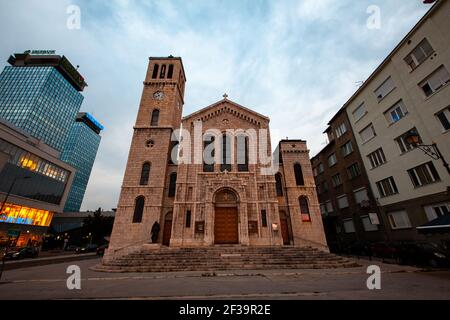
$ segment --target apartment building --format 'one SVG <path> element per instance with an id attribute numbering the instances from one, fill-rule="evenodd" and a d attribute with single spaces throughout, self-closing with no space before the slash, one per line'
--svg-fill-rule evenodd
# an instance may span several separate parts
<path id="1" fill-rule="evenodd" d="M 435 221 L 450 212 L 450 175 L 443 159 L 450 160 L 450 17 L 450 1 L 438 1 L 400 43 L 342 108 L 346 112 L 355 137 L 359 151 L 378 205 L 389 224 L 389 241 L 422 240 L 449 240 L 448 228 Z M 441 156 L 432 148 L 426 147 L 435 143 L 439 149 Z M 436 228 L 422 228 L 432 221 Z M 422 231 L 432 231 L 432 229 L 442 231 L 431 234 Z M 416 143 L 410 140 L 411 135 L 418 137 Z"/>

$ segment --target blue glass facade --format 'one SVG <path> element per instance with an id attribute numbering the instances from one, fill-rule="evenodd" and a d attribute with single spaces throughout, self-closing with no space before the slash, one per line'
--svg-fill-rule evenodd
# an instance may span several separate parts
<path id="1" fill-rule="evenodd" d="M 81 206 L 92 169 L 97 153 L 99 145 L 102 137 L 98 134 L 103 128 L 98 122 L 92 122 L 92 116 L 83 113 L 83 117 L 78 119 L 72 126 L 69 136 L 60 159 L 72 166 L 77 170 L 64 210 L 66 212 L 78 212 Z"/>
<path id="2" fill-rule="evenodd" d="M 8 121 L 57 150 L 62 151 L 70 130 L 85 97 L 54 67 L 48 66 L 29 66 L 25 67 L 7 66 L 0 75 L 0 117 Z"/>

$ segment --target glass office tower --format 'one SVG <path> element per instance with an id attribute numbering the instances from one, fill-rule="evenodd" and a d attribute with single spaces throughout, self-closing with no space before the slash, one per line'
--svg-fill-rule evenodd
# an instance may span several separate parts
<path id="1" fill-rule="evenodd" d="M 27 52 L 23 54 L 16 54 L 10 57 L 8 61 L 11 65 L 6 67 L 0 75 L 0 117 L 7 121 L 24 130 L 32 136 L 39 139 L 56 150 L 62 151 L 74 119 L 79 111 L 84 98 L 81 93 L 87 85 L 83 78 L 64 56 L 35 54 Z"/>
<path id="2" fill-rule="evenodd" d="M 64 210 L 66 212 L 78 212 L 81 206 L 92 169 L 97 153 L 101 138 L 100 132 L 105 128 L 88 113 L 79 113 L 76 118 L 76 121 L 73 125 L 70 131 L 69 137 L 64 147 L 61 157 L 62 160 L 72 166 L 77 170 Z"/>

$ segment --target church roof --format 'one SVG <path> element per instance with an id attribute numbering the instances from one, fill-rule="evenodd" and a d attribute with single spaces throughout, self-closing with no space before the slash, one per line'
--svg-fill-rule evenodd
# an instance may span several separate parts
<path id="1" fill-rule="evenodd" d="M 184 121 L 194 117 L 196 117 L 209 110 L 226 103 L 239 109 L 245 110 L 247 112 L 252 114 L 257 117 L 262 119 L 268 122 L 270 122 L 270 118 L 252 110 L 241 105 L 235 102 L 228 99 L 225 94 L 225 98 L 211 105 L 201 109 L 185 117 L 183 117 L 182 121 Z"/>

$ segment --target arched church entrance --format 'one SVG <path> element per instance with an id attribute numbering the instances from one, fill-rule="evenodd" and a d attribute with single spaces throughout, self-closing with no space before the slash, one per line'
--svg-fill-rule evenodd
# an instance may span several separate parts
<path id="1" fill-rule="evenodd" d="M 218 192 L 215 197 L 215 207 L 214 230 L 214 243 L 218 245 L 229 244 L 239 244 L 239 227 L 238 204 L 238 199 L 236 193 L 229 189 L 225 189 Z"/>
<path id="2" fill-rule="evenodd" d="M 170 212 L 166 214 L 164 224 L 163 236 L 163 240 L 162 244 L 165 246 L 170 246 L 171 235 L 172 229 L 172 224 L 173 216 L 172 212 Z"/>

